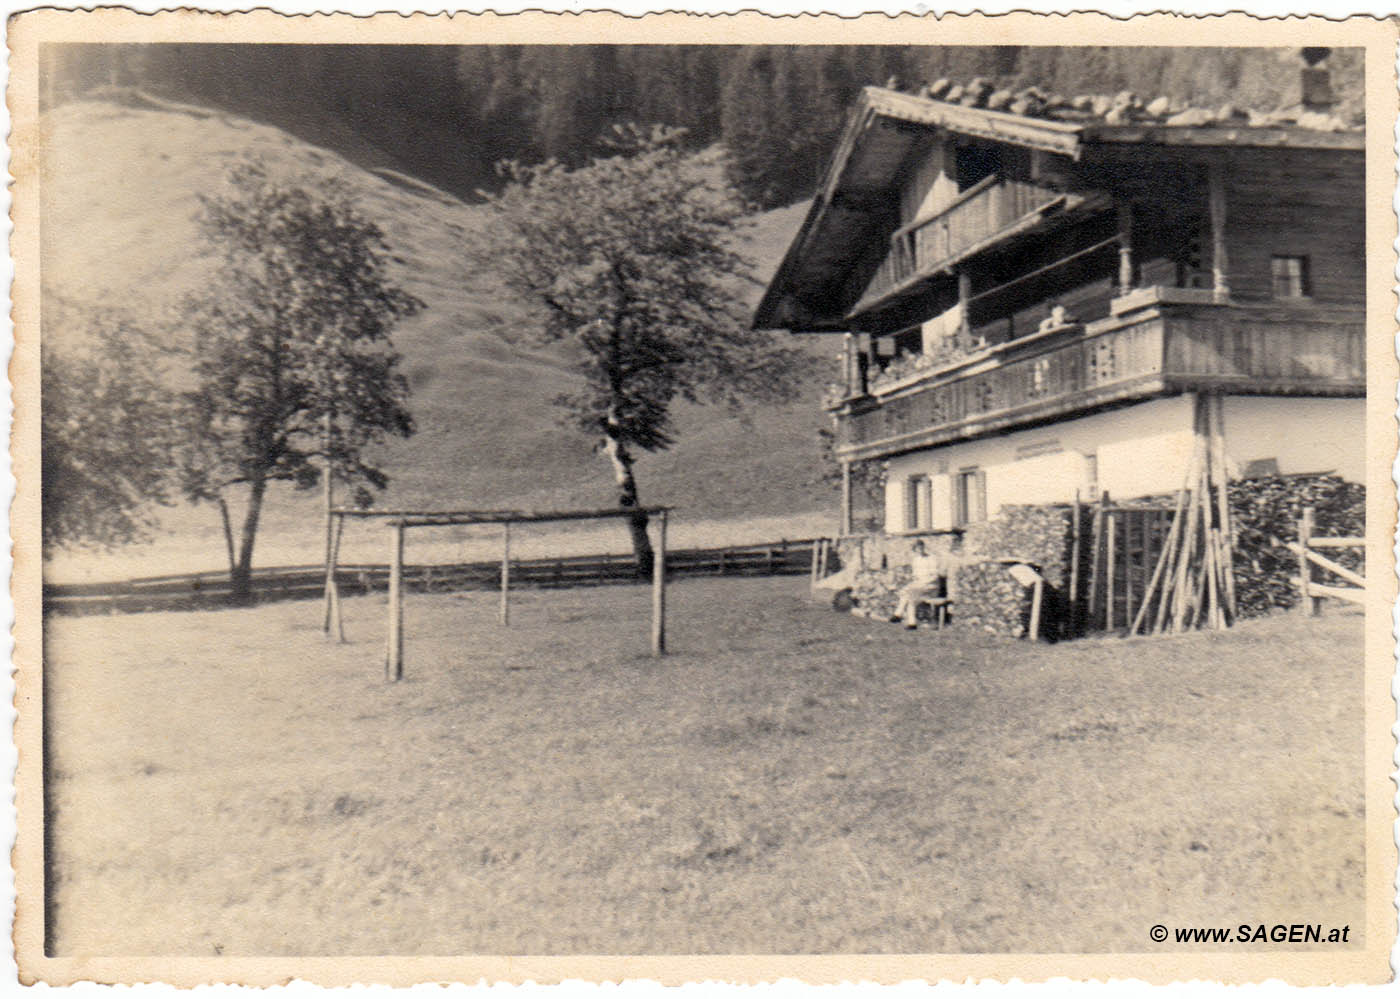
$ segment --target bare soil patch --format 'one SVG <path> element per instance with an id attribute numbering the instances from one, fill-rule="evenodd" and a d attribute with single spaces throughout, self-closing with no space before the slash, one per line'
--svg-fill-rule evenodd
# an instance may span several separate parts
<path id="1" fill-rule="evenodd" d="M 1224 634 L 1045 646 L 953 632 L 908 632 L 809 605 L 803 579 L 684 581 L 671 588 L 670 657 L 647 657 L 647 593 L 641 586 L 520 594 L 502 631 L 489 593 L 409 597 L 406 681 L 383 683 L 383 598 L 347 600 L 348 645 L 326 643 L 315 605 L 50 620 L 47 633 L 52 947 L 57 954 L 339 954 L 1062 951 L 1153 950 L 1148 927 L 1284 922 L 1350 923 L 1352 945 L 1361 944 L 1363 853 L 1361 616 L 1271 617 Z"/>

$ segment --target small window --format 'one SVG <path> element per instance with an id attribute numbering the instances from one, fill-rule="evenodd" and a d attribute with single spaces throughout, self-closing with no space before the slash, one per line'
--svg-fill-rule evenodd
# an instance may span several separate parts
<path id="1" fill-rule="evenodd" d="M 1278 298 L 1304 298 L 1310 295 L 1308 276 L 1308 258 L 1301 256 L 1273 256 L 1271 260 L 1273 297 Z"/>
<path id="2" fill-rule="evenodd" d="M 906 483 L 905 531 L 929 530 L 932 526 L 932 480 L 926 475 L 911 476 Z"/>
<path id="3" fill-rule="evenodd" d="M 977 468 L 968 468 L 959 471 L 954 478 L 954 525 L 960 527 L 986 520 L 986 495 L 985 472 Z"/>

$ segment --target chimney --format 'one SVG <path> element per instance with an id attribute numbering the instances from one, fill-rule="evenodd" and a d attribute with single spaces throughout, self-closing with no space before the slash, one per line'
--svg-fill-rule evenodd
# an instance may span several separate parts
<path id="1" fill-rule="evenodd" d="M 1326 60 L 1332 51 L 1325 47 L 1306 47 L 1300 50 L 1305 65 L 1301 72 L 1301 103 L 1306 110 L 1324 112 L 1330 110 L 1335 102 L 1335 98 L 1330 81 L 1330 74 L 1326 66 Z"/>

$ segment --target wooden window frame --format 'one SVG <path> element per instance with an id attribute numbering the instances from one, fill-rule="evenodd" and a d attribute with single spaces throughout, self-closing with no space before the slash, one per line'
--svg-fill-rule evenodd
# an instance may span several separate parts
<path id="1" fill-rule="evenodd" d="M 932 492 L 932 476 L 925 474 L 910 475 L 905 481 L 904 500 L 904 532 L 909 533 L 932 530 L 933 511 Z M 918 516 L 922 505 L 923 517 Z"/>
<path id="2" fill-rule="evenodd" d="M 987 521 L 986 482 L 986 472 L 978 466 L 970 466 L 958 470 L 952 477 L 953 491 L 953 510 L 954 526 L 960 528 Z"/>
<path id="3" fill-rule="evenodd" d="M 1270 258 L 1271 280 L 1271 296 L 1277 300 L 1303 300 L 1312 298 L 1310 258 L 1306 255 L 1292 254 L 1273 254 Z M 1280 265 L 1296 264 L 1296 274 L 1290 267 L 1280 271 Z M 1282 282 L 1287 282 L 1286 290 L 1280 291 Z M 1295 286 L 1296 281 L 1297 294 L 1291 293 L 1291 289 Z"/>

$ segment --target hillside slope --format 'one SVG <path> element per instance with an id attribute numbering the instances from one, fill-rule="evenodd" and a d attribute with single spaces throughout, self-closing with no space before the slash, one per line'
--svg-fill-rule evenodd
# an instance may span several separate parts
<path id="1" fill-rule="evenodd" d="M 393 251 L 393 277 L 429 306 L 395 333 L 420 430 L 414 438 L 388 446 L 382 458 L 392 478 L 386 506 L 554 508 L 613 504 L 608 467 L 584 436 L 560 424 L 551 400 L 573 380 L 561 356 L 511 343 L 490 329 L 493 316 L 519 322 L 520 312 L 489 275 L 470 273 L 460 254 L 461 239 L 484 222 L 481 211 L 387 172 L 373 173 L 270 127 L 192 107 L 165 107 L 128 97 L 121 101 L 76 101 L 45 116 L 42 283 L 47 311 L 56 316 L 110 308 L 178 330 L 175 305 L 209 275 L 216 262 L 201 245 L 194 220 L 200 192 L 216 190 L 229 163 L 251 152 L 279 171 L 307 172 L 330 178 L 385 230 Z M 831 490 L 819 482 L 820 382 L 817 378 L 795 405 L 754 409 L 746 422 L 719 409 L 687 406 L 678 411 L 678 445 L 669 453 L 642 457 L 637 471 L 644 502 L 674 504 L 686 520 L 723 521 L 829 510 Z M 218 567 L 222 544 L 210 545 L 218 519 L 207 509 L 170 511 L 167 535 L 140 555 L 141 568 L 161 568 L 161 560 Z M 279 545 L 314 554 L 316 497 L 306 494 L 273 496 L 256 564 L 269 564 Z M 800 206 L 763 215 L 745 236 L 746 248 L 766 280 L 800 220 Z M 59 558 L 54 569 L 126 565 L 131 559 Z M 58 340 L 75 335 L 75 329 L 50 321 L 44 335 Z M 836 343 L 806 341 L 818 353 L 831 354 Z"/>

